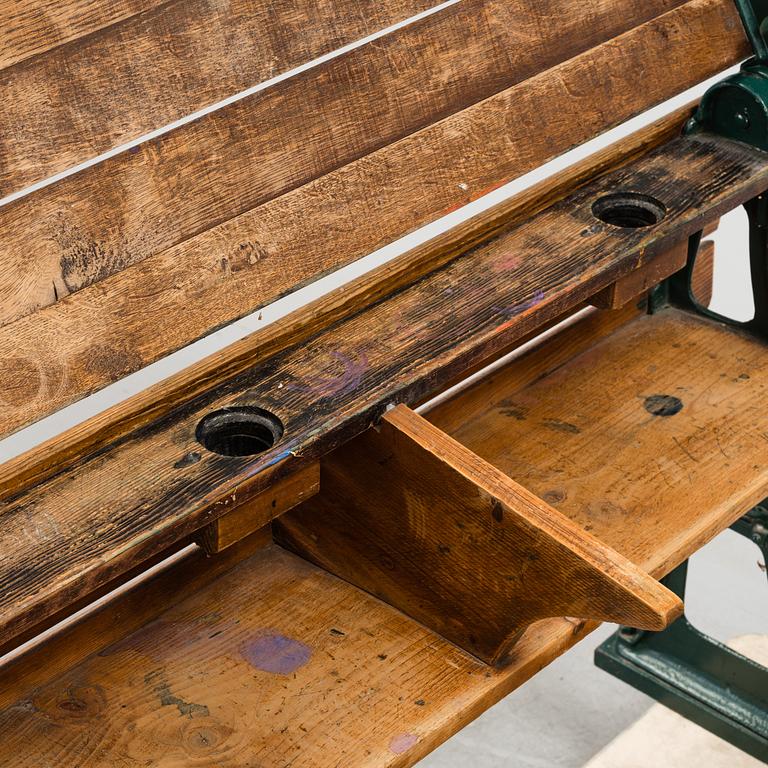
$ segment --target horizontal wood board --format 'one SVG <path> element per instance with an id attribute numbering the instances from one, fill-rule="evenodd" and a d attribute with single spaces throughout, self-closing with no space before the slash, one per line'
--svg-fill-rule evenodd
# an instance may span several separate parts
<path id="1" fill-rule="evenodd" d="M 656 561 L 661 572 L 668 572 L 689 553 L 692 540 L 698 547 L 768 495 L 768 471 L 761 460 L 766 442 L 764 408 L 768 387 L 768 345 L 717 324 L 668 308 L 651 317 L 639 317 L 563 363 L 560 350 L 572 351 L 586 325 L 575 326 L 549 347 L 543 346 L 427 415 L 429 420 L 604 541 L 620 524 L 636 531 L 622 542 L 620 552 L 634 562 Z"/>
<path id="2" fill-rule="evenodd" d="M 31 57 L 58 47 L 66 43 L 83 37 L 138 14 L 155 8 L 168 0 L 67 0 L 55 3 L 48 3 L 43 0 L 4 0 L 0 5 L 0 12 L 4 22 L 0 31 L 0 70 Z"/>
<path id="3" fill-rule="evenodd" d="M 12 755 L 21 768 L 36 768 L 50 760 L 67 767 L 72 754 L 83 768 L 112 764 L 174 768 L 190 764 L 223 768 L 252 764 L 264 767 L 410 766 L 531 676 L 594 628 L 593 624 L 557 618 L 536 624 L 525 633 L 504 669 L 494 671 L 381 602 L 274 546 L 253 555 L 206 586 L 206 571 L 193 561 L 140 587 L 113 605 L 66 631 L 60 639 L 0 671 L 0 721 L 4 734 L 0 755 Z M 566 346 L 578 353 L 566 366 L 585 375 L 580 357 L 587 355 L 598 384 L 616 354 L 626 362 L 626 338 L 644 337 L 630 346 L 643 362 L 661 347 L 660 359 L 679 356 L 677 335 L 683 336 L 694 359 L 685 372 L 704 387 L 738 357 L 756 358 L 760 368 L 751 384 L 730 374 L 716 389 L 737 391 L 738 406 L 751 395 L 750 408 L 757 408 L 768 384 L 762 345 L 704 321 L 691 320 L 673 311 L 632 320 L 632 311 L 624 311 L 585 319 L 562 339 L 512 365 L 491 381 L 497 394 L 504 372 L 517 388 L 547 361 L 529 359 L 557 355 Z M 680 518 L 674 505 L 659 505 L 651 516 L 635 515 L 631 522 L 619 507 L 598 504 L 575 516 L 579 524 L 594 529 L 616 551 L 635 554 L 637 565 L 660 578 L 670 566 L 666 553 L 685 558 L 728 523 L 733 509 Z M 627 429 L 624 403 L 616 399 L 600 414 L 603 425 Z M 730 408 L 727 398 L 694 397 L 700 419 L 711 406 L 714 419 Z M 633 473 L 636 497 L 658 493 L 656 477 Z M 551 391 L 560 392 L 563 381 L 556 375 L 549 380 Z M 452 402 L 457 419 L 465 410 L 460 397 Z M 178 592 L 184 600 L 168 607 L 168 596 Z M 701 352 L 712 349 L 716 359 L 699 360 Z M 635 469 L 647 458 L 640 449 Z M 565 515 L 575 511 L 574 505 L 563 505 Z M 654 546 L 636 546 L 653 538 Z"/>
<path id="4" fill-rule="evenodd" d="M 734 8 L 717 0 L 695 0 L 568 60 L 356 161 L 335 154 L 332 159 L 348 165 L 302 185 L 308 165 L 299 157 L 292 172 L 284 151 L 272 152 L 274 163 L 256 163 L 257 172 L 241 159 L 241 147 L 213 174 L 183 140 L 166 136 L 163 152 L 151 154 L 151 164 L 134 155 L 116 159 L 8 211 L 6 242 L 11 261 L 3 279 L 7 280 L 6 322 L 37 307 L 46 307 L 0 330 L 0 353 L 10 361 L 0 371 L 0 435 L 32 422 L 251 311 L 294 288 L 367 253 L 536 166 L 606 128 L 722 69 L 747 52 Z M 408 120 L 438 119 L 437 100 L 458 109 L 469 92 L 476 99 L 521 75 L 524 58 L 505 74 L 486 75 L 481 88 L 463 69 L 461 89 L 441 83 L 438 96 L 407 110 Z M 253 173 L 288 175 L 297 188 L 265 203 L 266 186 L 259 186 Z M 366 49 L 366 67 L 392 68 L 396 49 L 408 40 L 395 36 L 388 46 Z M 407 133 L 420 125 L 402 122 L 405 102 L 392 97 L 390 118 L 378 106 L 376 136 L 384 136 L 383 122 L 391 118 Z M 189 149 L 180 183 L 195 183 L 190 197 L 164 181 L 170 166 Z M 638 90 L 636 62 L 651 50 L 657 51 L 648 62 L 659 71 Z M 339 137 L 346 148 L 368 136 L 365 126 L 350 127 L 342 120 Z M 81 234 L 63 240 L 50 228 L 62 203 L 66 203 L 67 230 Z M 466 23 L 436 14 L 430 23 L 460 27 L 451 35 L 466 35 Z M 211 137 L 200 123 L 200 147 L 213 147 L 227 131 Z M 399 86 L 381 85 L 393 94 L 416 87 L 404 74 Z M 21 255 L 31 249 L 38 254 L 33 271 Z M 316 157 L 310 177 L 329 169 Z M 423 31 L 431 45 L 441 38 L 433 28 Z M 333 97 L 344 101 L 347 74 Z M 124 195 L 126 172 L 137 194 Z M 371 110 L 347 106 L 342 113 L 367 114 Z M 242 182 L 227 176 L 230 159 Z M 162 217 L 161 231 L 150 221 Z M 162 195 L 151 189 L 162 181 Z M 417 34 L 410 27 L 397 35 Z M 310 142 L 298 142 L 310 154 Z M 348 128 L 357 138 L 343 138 Z M 114 195 L 102 185 L 114 185 Z"/>
<path id="5" fill-rule="evenodd" d="M 294 470 L 365 429 L 393 402 L 415 403 L 435 393 L 447 382 L 573 306 L 768 186 L 768 162 L 760 152 L 712 136 L 679 138 L 591 184 L 402 291 L 280 353 L 152 423 L 33 488 L 7 488 L 0 516 L 0 550 L 8 554 L 0 567 L 0 620 L 5 634 L 18 633 L 104 581 L 253 496 L 277 476 Z M 272 450 L 253 458 L 228 458 L 200 450 L 193 433 L 200 418 L 216 408 L 235 404 L 257 405 L 274 411 L 285 425 L 285 435 Z M 591 213 L 592 202 L 602 193 L 624 188 L 656 196 L 667 206 L 667 216 L 659 226 L 645 230 L 621 230 L 596 222 Z"/>
<path id="6" fill-rule="evenodd" d="M 116 253 L 108 243 L 117 229 L 109 223 L 107 239 L 97 247 L 77 238 L 65 247 L 89 255 L 83 260 L 66 257 L 49 228 L 51 218 L 36 219 L 30 209 L 15 247 L 36 249 L 46 307 L 0 330 L 0 353 L 10 361 L 0 371 L 0 435 L 38 419 L 298 287 L 389 242 L 529 170 L 608 127 L 722 69 L 744 53 L 744 40 L 734 28 L 733 9 L 713 0 L 695 1 L 505 90 L 439 122 L 229 220 L 158 253 L 141 237 L 128 259 L 101 259 L 100 253 Z M 74 184 L 71 195 L 91 195 L 77 200 L 87 223 L 96 207 L 114 218 L 118 209 L 98 199 L 98 181 L 86 189 Z M 659 73 L 641 90 L 634 88 L 637 59 L 658 48 L 652 60 Z M 16 289 L 29 298 L 25 280 L 38 280 L 25 261 L 23 282 L 8 291 L 11 316 Z M 120 197 L 118 208 L 155 199 L 152 192 L 127 201 Z M 232 186 L 217 195 L 215 205 L 232 199 Z M 164 226 L 177 226 L 179 215 L 165 216 Z M 195 195 L 207 195 L 210 173 Z M 158 155 L 157 173 L 162 175 L 166 154 Z M 62 284 L 59 272 L 74 278 L 68 286 Z M 250 172 L 238 158 L 237 172 Z M 216 207 L 206 198 L 205 215 Z M 168 205 L 188 205 L 174 197 Z M 126 214 L 119 228 L 134 220 Z M 594 89 L 582 88 L 584 81 L 596 84 Z M 79 263 L 74 273 L 65 265 Z M 69 209 L 66 216 L 81 216 Z"/>
<path id="7" fill-rule="evenodd" d="M 247 560 L 126 638 L 117 634 L 112 611 L 103 613 L 50 648 L 0 672 L 0 722 L 5 736 L 0 744 L 0 762 L 10 758 L 18 768 L 37 768 L 52 762 L 63 768 L 93 768 L 116 764 L 126 768 L 183 768 L 193 764 L 201 768 L 366 766 L 376 768 L 409 766 L 584 636 L 589 628 L 580 622 L 555 619 L 538 625 L 524 637 L 509 668 L 497 673 L 396 611 L 276 546 Z M 148 600 L 167 603 L 170 579 L 158 583 L 116 608 L 130 625 L 132 605 L 143 614 Z M 62 662 L 86 648 L 94 654 L 83 663 L 69 668 Z M 42 667 L 43 658 L 57 671 L 48 677 Z"/>
<path id="8" fill-rule="evenodd" d="M 680 134 L 680 127 L 692 114 L 693 105 L 687 105 L 616 143 L 612 144 L 539 183 L 456 226 L 299 309 L 261 331 L 252 333 L 47 441 L 18 457 L 0 465 L 0 497 L 5 497 L 15 489 L 41 482 L 97 450 L 164 416 L 207 391 L 213 383 L 227 380 L 280 351 L 305 342 L 325 328 L 356 313 L 420 279 L 463 253 L 524 221 L 593 179 L 644 155 Z"/>
<path id="9" fill-rule="evenodd" d="M 25 0 L 19 2 L 4 1 L 0 41 L 0 133 L 1 137 L 0 197 L 15 192 L 307 62 L 438 4 L 433 0 L 344 0 L 340 2 L 234 0 L 224 3 L 211 0 Z"/>

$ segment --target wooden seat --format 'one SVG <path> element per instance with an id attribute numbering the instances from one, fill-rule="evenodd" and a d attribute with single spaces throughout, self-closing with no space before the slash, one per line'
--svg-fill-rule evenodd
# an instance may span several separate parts
<path id="1" fill-rule="evenodd" d="M 690 104 L 460 223 L 292 313 L 0 466 L 0 653 L 0 764 L 19 766 L 408 766 L 606 620 L 659 631 L 681 614 L 683 604 L 658 580 L 766 495 L 766 477 L 756 458 L 764 442 L 764 340 L 648 296 L 690 261 L 700 232 L 768 189 L 768 154 L 706 131 L 681 132 L 694 110 Z M 0 61 L 3 194 L 0 224 L 0 436 L 10 436 L 248 314 L 257 325 L 261 308 L 458 209 L 745 58 L 750 49 L 733 0 L 563 1 L 555 19 L 530 0 L 338 4 L 69 2 L 55 9 L 27 0 L 12 5 Z M 694 282 L 705 305 L 711 288 L 713 246 L 704 244 Z"/>

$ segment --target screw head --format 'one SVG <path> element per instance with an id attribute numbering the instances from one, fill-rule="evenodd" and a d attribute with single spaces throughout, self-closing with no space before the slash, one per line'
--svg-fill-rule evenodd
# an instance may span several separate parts
<path id="1" fill-rule="evenodd" d="M 735 114 L 735 121 L 739 128 L 743 130 L 748 130 L 750 127 L 750 118 L 746 107 L 740 111 Z"/>

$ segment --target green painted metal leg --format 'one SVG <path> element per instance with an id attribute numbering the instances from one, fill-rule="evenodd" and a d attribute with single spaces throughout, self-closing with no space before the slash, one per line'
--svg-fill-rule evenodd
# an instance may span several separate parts
<path id="1" fill-rule="evenodd" d="M 733 525 L 732 529 L 753 541 L 760 549 L 764 558 L 763 567 L 768 575 L 768 558 L 768 502 L 764 502 L 758 505 Z"/>
<path id="2" fill-rule="evenodd" d="M 768 764 L 768 670 L 700 632 L 683 616 L 663 632 L 653 633 L 623 627 L 596 650 L 594 663 L 598 666 L 760 760 Z M 761 505 L 739 521 L 733 528 L 757 542 L 765 554 L 768 547 L 768 526 L 768 506 Z M 687 561 L 665 578 L 663 583 L 684 598 L 687 573 Z"/>

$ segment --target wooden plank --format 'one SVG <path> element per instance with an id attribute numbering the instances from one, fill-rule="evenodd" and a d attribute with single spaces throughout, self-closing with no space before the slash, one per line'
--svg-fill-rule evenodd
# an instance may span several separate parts
<path id="1" fill-rule="evenodd" d="M 120 759 L 127 767 L 147 763 L 165 768 L 186 762 L 246 764 L 254 759 L 265 768 L 358 766 L 403 768 L 413 764 L 584 636 L 594 624 L 556 618 L 536 624 L 525 633 L 504 669 L 489 668 L 394 609 L 275 546 L 251 557 L 208 586 L 186 591 L 179 604 L 168 608 L 168 596 L 186 585 L 186 576 L 160 578 L 67 631 L 61 638 L 0 671 L 0 757 L 13 756 L 15 766 L 30 768 L 76 755 L 79 768 L 93 768 Z M 681 520 L 675 507 L 654 504 L 652 517 L 637 513 L 631 519 L 615 506 L 592 506 L 580 522 L 597 530 L 611 548 L 636 555 L 636 564 L 660 578 L 666 569 L 665 554 L 673 548 L 682 559 L 726 524 L 730 515 L 719 494 L 739 496 L 743 478 L 734 462 L 728 469 L 739 483 L 717 483 L 717 498 Z M 720 327 L 683 319 L 684 326 L 696 325 L 695 346 L 721 352 L 735 345 L 748 347 L 754 375 L 748 392 L 730 376 L 719 383 L 716 399 L 689 393 L 699 412 L 688 422 L 691 426 L 711 407 L 705 419 L 722 424 L 724 414 L 737 420 L 722 446 L 730 453 L 736 431 L 743 428 L 759 446 L 758 422 L 742 409 L 746 397 L 760 410 L 767 384 L 764 347 Z M 645 318 L 645 355 L 658 353 L 669 365 L 660 376 L 673 376 L 682 352 L 657 334 L 660 317 Z M 684 368 L 705 388 L 719 375 L 716 370 L 745 349 L 735 349 L 724 358 Z M 670 492 L 650 474 L 631 474 L 642 485 L 630 493 L 638 505 L 645 496 Z M 599 417 L 614 428 L 625 423 L 623 403 L 603 400 L 613 415 Z M 612 324 L 622 311 L 599 315 Z M 195 705 L 182 717 L 178 705 Z M 569 515 L 576 507 L 565 503 L 563 513 Z M 513 367 L 525 370 L 531 357 Z M 621 347 L 623 337 L 605 343 Z M 635 546 L 652 538 L 655 546 Z M 574 338 L 583 335 L 583 327 L 572 331 Z M 755 446 L 740 445 L 748 455 Z"/>
<path id="2" fill-rule="evenodd" d="M 414 403 L 438 392 L 442 384 L 576 305 L 636 267 L 638 260 L 662 252 L 768 185 L 768 166 L 762 153 L 716 137 L 682 137 L 596 181 L 409 287 L 295 346 L 278 353 L 139 431 L 129 439 L 125 436 L 34 488 L 6 485 L 0 548 L 7 556 L 0 566 L 0 625 L 11 635 L 177 538 L 194 531 L 264 489 L 279 476 L 291 472 L 363 431 L 393 402 Z M 262 455 L 238 458 L 203 451 L 199 462 L 177 466 L 182 457 L 199 449 L 194 434 L 199 420 L 217 408 L 257 404 L 275 414 L 284 424 L 284 436 Z M 666 217 L 655 227 L 625 231 L 596 222 L 591 213 L 594 200 L 615 189 L 629 189 L 658 198 L 668 207 Z M 130 472 L 132 482 L 128 488 L 122 480 Z M 36 524 L 42 534 L 29 537 Z"/>
<path id="3" fill-rule="evenodd" d="M 434 6 L 434 0 L 388 0 L 384 4 L 363 0 L 330 3 L 242 0 L 222 4 L 208 0 L 68 0 L 55 4 L 27 1 L 14 4 L 11 20 L 3 25 L 6 39 L 12 44 L 5 55 L 16 63 L 0 72 L 3 99 L 0 108 L 3 162 L 0 166 L 0 190 L 4 196 L 53 175 L 342 46 Z M 166 142 L 155 142 L 154 152 L 166 152 Z M 136 181 L 136 166 L 129 173 L 129 186 Z"/>
<path id="4" fill-rule="evenodd" d="M 702 307 L 708 308 L 712 299 L 714 282 L 715 243 L 711 240 L 705 240 L 701 243 L 694 267 L 692 278 L 693 295 Z"/>
<path id="5" fill-rule="evenodd" d="M 515 372 L 529 365 L 540 370 L 549 351 L 542 347 L 496 375 L 491 391 L 479 384 L 450 404 L 456 417 L 449 417 L 453 436 L 526 486 L 602 540 L 611 542 L 615 526 L 643 524 L 616 549 L 635 563 L 653 558 L 666 573 L 720 529 L 763 499 L 768 489 L 768 473 L 756 459 L 761 450 L 762 399 L 766 390 L 764 343 L 681 311 L 666 309 L 653 316 L 641 316 L 545 375 L 520 385 Z M 482 411 L 472 408 L 473 420 L 459 423 L 466 401 L 486 404 Z M 440 426 L 444 418 L 438 412 L 433 420 Z"/>
<path id="6" fill-rule="evenodd" d="M 4 21 L 0 29 L 0 70 L 33 56 L 38 55 L 69 42 L 76 40 L 135 15 L 157 7 L 164 0 L 66 0 L 55 3 L 46 3 L 39 0 L 4 0 L 0 5 L 0 15 Z"/>
<path id="7" fill-rule="evenodd" d="M 688 105 L 577 163 L 558 174 L 534 185 L 525 192 L 502 202 L 390 262 L 375 269 L 327 296 L 315 301 L 259 332 L 254 333 L 195 364 L 15 459 L 0 466 L 0 496 L 12 494 L 20 488 L 40 482 L 101 447 L 125 436 L 207 391 L 212 380 L 227 380 L 287 347 L 305 342 L 324 328 L 409 285 L 462 253 L 531 216 L 590 180 L 639 157 L 678 135 L 680 127 L 692 115 L 693 105 Z M 61 391 L 46 387 L 49 397 L 61 405 Z M 70 388 L 76 388 L 76 372 L 69 370 Z M 66 327 L 80 327 L 71 314 L 66 321 Z M 73 305 L 80 296 L 72 296 L 67 303 Z M 77 343 L 77 339 L 68 339 L 67 348 Z M 14 404 L 6 404 L 6 413 L 14 408 Z M 212 301 L 209 311 L 214 312 L 217 304 Z M 11 429 L 5 421 L 2 432 Z M 40 376 L 46 383 L 49 376 Z"/>
<path id="8" fill-rule="evenodd" d="M 0 434 L 40 417 L 253 310 L 300 284 L 365 254 L 449 210 L 534 167 L 607 127 L 606 119 L 618 123 L 653 101 L 660 101 L 725 66 L 741 51 L 742 41 L 729 27 L 734 9 L 711 0 L 695 1 L 596 49 L 590 51 L 441 122 L 166 251 L 146 259 L 121 273 L 0 331 L 0 353 L 15 361 L 0 372 L 0 396 L 6 406 L 0 415 Z M 659 71 L 642 90 L 631 85 L 637 80 L 636 60 L 661 41 L 664 46 L 653 60 Z M 53 238 L 44 241 L 55 267 L 61 259 Z M 572 85 L 586 81 L 603 83 L 594 93 Z M 52 282 L 45 278 L 46 301 L 53 301 Z M 667 46 L 666 37 L 676 38 L 676 46 Z M 626 55 L 614 55 L 618 43 Z M 701 48 L 703 36 L 711 47 Z M 605 101 L 596 103 L 595 92 Z"/>
<path id="9" fill-rule="evenodd" d="M 618 309 L 645 293 L 665 279 L 680 270 L 686 265 L 688 253 L 688 242 L 682 241 L 667 252 L 658 255 L 646 263 L 639 266 L 636 270 L 602 291 L 592 299 L 592 305 L 602 309 Z"/>
<path id="10" fill-rule="evenodd" d="M 399 31 L 228 106 L 5 207 L 0 213 L 0 296 L 0 323 L 7 323 L 58 300 L 402 138 L 602 43 L 603 57 L 616 65 L 615 45 L 607 42 L 681 0 L 653 0 L 639 5 L 631 0 L 600 0 L 586 14 L 582 3 L 570 2 L 546 35 L 533 34 L 526 2 L 510 9 L 507 0 L 474 0 L 449 7 Z M 604 61 L 581 61 L 581 71 L 548 84 L 556 93 L 579 95 L 570 78 L 603 80 L 611 89 L 610 97 L 634 113 L 737 60 L 746 50 L 738 16 L 728 0 L 691 0 L 647 25 L 623 51 L 627 59 L 658 49 L 653 59 L 664 66 L 648 88 L 634 90 L 606 75 Z M 551 126 L 525 147 L 529 163 L 558 132 L 571 132 L 554 106 L 552 121 L 539 112 L 547 94 L 528 92 L 527 100 L 536 99 L 536 120 Z M 237 272 L 259 263 L 263 255 L 259 237 L 248 237 L 230 245 L 224 272 Z M 589 116 L 590 135 L 616 121 L 613 111 L 591 103 L 592 89 L 580 99 L 585 119 Z M 452 205 L 467 199 L 459 183 L 481 190 L 472 174 L 451 181 Z M 508 113 L 496 113 L 493 128 L 511 146 Z M 46 137 L 61 134 L 38 116 Z M 675 65 L 680 56 L 687 64 L 680 72 Z M 679 38 L 673 47 L 661 35 Z M 290 274 L 292 268 L 280 259 L 282 269 Z M 45 152 L 34 151 L 36 164 Z M 634 67 L 629 82 L 638 76 Z"/>
<path id="11" fill-rule="evenodd" d="M 5 738 L 0 742 L 0 761 L 11 759 L 17 768 L 37 768 L 52 761 L 64 768 L 95 768 L 110 764 L 164 768 L 181 765 L 246 765 L 255 761 L 265 768 L 329 768 L 341 765 L 382 768 L 411 765 L 586 634 L 590 628 L 579 622 L 556 619 L 536 625 L 524 638 L 510 667 L 497 672 L 380 602 L 275 546 L 253 556 L 207 587 L 198 590 L 131 636 L 115 637 L 116 616 L 130 625 L 135 611 L 142 615 L 150 602 L 158 609 L 183 579 L 161 580 L 68 632 L 61 640 L 1 671 L 0 720 Z M 71 659 L 88 648 L 91 660 L 77 666 Z"/>
<path id="12" fill-rule="evenodd" d="M 295 473 L 283 478 L 248 502 L 228 512 L 200 531 L 197 535 L 198 542 L 208 554 L 218 554 L 269 523 L 276 516 L 280 515 L 318 493 L 320 486 L 320 466 L 318 461 L 301 468 Z"/>
<path id="13" fill-rule="evenodd" d="M 387 413 L 379 424 L 323 461 L 321 494 L 276 521 L 276 541 L 343 579 L 370 592 L 487 663 L 503 667 L 512 648 L 531 624 L 542 619 L 561 616 L 614 622 L 658 632 L 682 614 L 683 604 L 677 596 L 487 462 L 481 459 L 402 404 Z"/>

